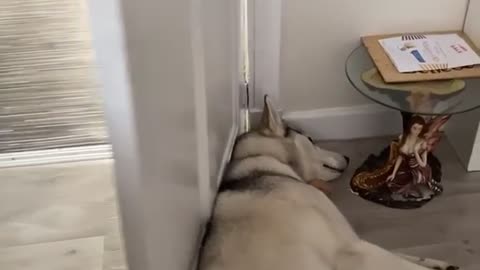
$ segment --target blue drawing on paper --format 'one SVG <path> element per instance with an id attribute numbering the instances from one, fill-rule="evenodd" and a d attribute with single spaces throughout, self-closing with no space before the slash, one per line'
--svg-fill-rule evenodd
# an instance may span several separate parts
<path id="1" fill-rule="evenodd" d="M 418 50 L 413 50 L 410 52 L 419 62 L 424 63 L 425 63 L 425 60 L 421 55 Z"/>

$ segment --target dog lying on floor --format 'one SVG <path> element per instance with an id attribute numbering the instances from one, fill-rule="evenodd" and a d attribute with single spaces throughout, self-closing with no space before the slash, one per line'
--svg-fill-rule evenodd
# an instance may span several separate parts
<path id="1" fill-rule="evenodd" d="M 229 167 L 226 172 L 217 197 L 213 214 L 206 233 L 200 256 L 199 270 L 353 270 L 424 270 L 428 269 L 447 270 L 459 269 L 444 262 L 392 253 L 359 238 L 344 217 L 324 193 L 318 190 L 327 190 L 322 181 L 329 181 L 338 177 L 348 165 L 348 158 L 338 154 L 321 149 L 313 144 L 309 138 L 287 127 L 283 122 L 266 97 L 260 129 L 241 135 L 237 140 Z"/>

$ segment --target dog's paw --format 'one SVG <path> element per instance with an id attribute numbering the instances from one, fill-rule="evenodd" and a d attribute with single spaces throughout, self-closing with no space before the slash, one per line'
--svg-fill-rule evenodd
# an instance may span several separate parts
<path id="1" fill-rule="evenodd" d="M 308 184 L 323 192 L 327 195 L 331 195 L 332 190 L 331 189 L 330 185 L 325 181 L 318 179 L 317 180 L 313 180 L 308 182 Z"/>

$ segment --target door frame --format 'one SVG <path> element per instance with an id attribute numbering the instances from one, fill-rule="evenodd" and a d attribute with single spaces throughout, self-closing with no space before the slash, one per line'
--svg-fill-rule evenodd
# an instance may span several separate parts
<path id="1" fill-rule="evenodd" d="M 280 65 L 282 12 L 283 0 L 249 0 L 249 28 L 250 26 L 249 42 L 251 49 L 251 67 L 250 71 L 253 107 L 256 109 L 261 109 L 263 105 L 263 99 L 264 95 L 268 95 L 277 104 L 282 104 L 279 102 L 280 82 Z"/>

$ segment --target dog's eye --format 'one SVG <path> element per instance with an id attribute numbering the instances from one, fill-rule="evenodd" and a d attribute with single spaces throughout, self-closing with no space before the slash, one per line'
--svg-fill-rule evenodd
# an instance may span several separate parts
<path id="1" fill-rule="evenodd" d="M 308 140 L 312 143 L 314 143 L 313 139 L 311 137 L 307 136 Z"/>

